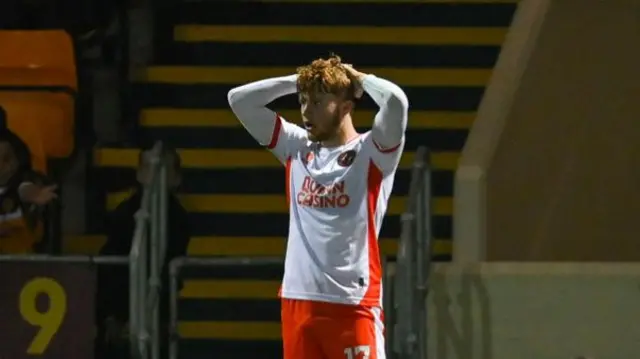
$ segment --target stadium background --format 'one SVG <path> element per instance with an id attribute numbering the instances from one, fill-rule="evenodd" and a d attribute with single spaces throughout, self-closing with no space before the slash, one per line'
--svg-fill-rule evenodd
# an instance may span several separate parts
<path id="1" fill-rule="evenodd" d="M 8 114 L 9 127 L 23 136 L 34 154 L 34 161 L 62 184 L 63 208 L 53 208 L 47 250 L 69 254 L 96 254 L 104 243 L 104 217 L 130 194 L 140 149 L 160 140 L 179 149 L 183 164 L 183 184 L 179 198 L 189 212 L 192 236 L 188 251 L 191 256 L 282 256 L 284 249 L 287 219 L 282 170 L 270 155 L 258 147 L 227 109 L 226 92 L 234 85 L 257 79 L 290 73 L 295 66 L 334 52 L 362 69 L 392 79 L 404 88 L 412 102 L 406 148 L 381 236 L 383 256 L 395 256 L 401 215 L 404 211 L 414 150 L 424 144 L 433 152 L 433 228 L 436 261 L 451 261 L 454 230 L 454 174 L 517 7 L 516 1 L 458 1 L 219 2 L 158 2 L 149 7 L 132 4 L 108 8 L 113 18 L 94 17 L 81 26 L 62 19 L 55 24 L 72 34 L 1 32 L 0 42 L 11 58 L 2 62 L 0 103 Z M 282 269 L 242 267 L 225 270 L 188 270 L 183 273 L 185 284 L 179 298 L 181 353 L 186 358 L 222 353 L 239 358 L 254 356 L 256 352 L 272 358 L 280 356 L 279 306 L 275 296 Z M 638 259 L 635 251 L 608 245 L 574 258 L 591 259 L 590 253 L 606 253 L 602 259 Z M 367 98 L 355 119 L 359 128 L 366 128 L 376 108 Z M 283 98 L 272 105 L 287 117 L 296 119 L 296 99 Z M 34 58 L 50 67 L 34 74 L 12 71 Z M 619 244 L 629 243 L 625 223 L 615 227 Z M 26 98 L 10 92 L 33 87 Z M 495 251 L 496 258 L 517 250 L 511 244 L 506 252 Z M 88 13 L 104 10 L 104 4 L 96 4 Z M 615 168 L 620 169 L 634 163 L 632 157 Z M 541 247 L 552 254 L 552 244 Z M 132 22 L 122 21 L 128 11 Z M 575 252 L 565 249 L 563 259 Z M 88 37 L 87 27 L 98 32 Z M 544 254 L 527 252 L 533 258 Z"/>

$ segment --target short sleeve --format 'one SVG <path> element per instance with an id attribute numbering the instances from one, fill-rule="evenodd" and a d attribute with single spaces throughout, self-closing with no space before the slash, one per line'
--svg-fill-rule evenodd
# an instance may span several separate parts
<path id="1" fill-rule="evenodd" d="M 298 151 L 308 141 L 306 131 L 298 126 L 287 121 L 279 115 L 276 115 L 276 119 L 270 143 L 265 147 L 269 150 L 276 156 L 281 163 L 286 163 L 287 159 L 295 155 Z"/>
<path id="2" fill-rule="evenodd" d="M 403 151 L 405 142 L 404 135 L 401 141 L 397 146 L 390 148 L 383 148 L 375 142 L 370 131 L 365 136 L 364 146 L 366 147 L 374 164 L 380 169 L 384 176 L 386 176 L 395 172 L 399 164 Z"/>

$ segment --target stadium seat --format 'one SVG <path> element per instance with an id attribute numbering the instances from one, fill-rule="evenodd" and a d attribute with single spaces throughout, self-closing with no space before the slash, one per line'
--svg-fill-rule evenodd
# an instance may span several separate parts
<path id="1" fill-rule="evenodd" d="M 4 55 L 0 59 L 0 86 L 49 87 L 65 87 L 72 91 L 77 91 L 77 83 L 74 51 L 72 41 L 68 34 L 61 30 L 49 30 L 45 31 L 0 31 L 0 46 L 3 50 Z"/>
<path id="2" fill-rule="evenodd" d="M 46 170 L 46 160 L 52 158 L 65 158 L 72 153 L 74 145 L 74 117 L 75 101 L 74 96 L 77 90 L 77 80 L 73 45 L 68 33 L 59 30 L 47 31 L 0 31 L 0 47 L 6 55 L 0 58 L 0 105 L 7 111 L 7 125 L 23 139 L 33 152 L 34 166 L 40 170 Z"/>
<path id="3" fill-rule="evenodd" d="M 0 91 L 0 103 L 7 113 L 7 125 L 14 133 L 18 134 L 31 150 L 34 169 L 46 173 L 46 164 L 48 158 L 63 158 L 70 154 L 73 148 L 73 127 L 66 127 L 72 124 L 67 119 L 73 116 L 73 102 L 58 98 L 63 94 L 32 92 L 20 92 Z"/>

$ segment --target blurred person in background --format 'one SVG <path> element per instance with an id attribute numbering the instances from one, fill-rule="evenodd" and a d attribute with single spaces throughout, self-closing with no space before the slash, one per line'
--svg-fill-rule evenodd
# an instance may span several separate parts
<path id="1" fill-rule="evenodd" d="M 129 352 L 128 343 L 129 293 L 129 280 L 128 268 L 124 266 L 108 268 L 99 272 L 97 306 L 97 317 L 99 328 L 96 346 L 96 358 L 126 358 Z M 181 162 L 179 155 L 174 149 L 163 148 L 162 155 L 167 164 L 168 186 L 169 186 L 167 226 L 168 231 L 166 256 L 161 276 L 160 311 L 163 343 L 167 344 L 168 338 L 169 278 L 168 271 L 170 261 L 175 258 L 185 256 L 190 236 L 188 214 L 176 195 L 176 191 L 181 182 L 180 168 Z M 126 256 L 130 253 L 136 223 L 134 214 L 140 209 L 144 186 L 151 182 L 151 165 L 152 155 L 151 150 L 141 151 L 137 173 L 137 185 L 132 196 L 120 204 L 109 217 L 107 223 L 107 241 L 100 254 Z"/>
<path id="2" fill-rule="evenodd" d="M 49 203 L 57 197 L 56 191 L 57 187 L 53 184 L 43 175 L 32 170 L 30 152 L 27 145 L 17 135 L 7 128 L 3 116 L 0 117 L 2 124 L 0 128 L 0 253 L 26 253 L 33 252 L 37 243 L 41 241 L 43 234 L 43 224 L 42 209 Z"/>

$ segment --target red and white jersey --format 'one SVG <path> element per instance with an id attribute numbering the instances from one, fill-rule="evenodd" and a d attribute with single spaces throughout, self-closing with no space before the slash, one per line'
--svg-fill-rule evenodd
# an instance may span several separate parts
<path id="1" fill-rule="evenodd" d="M 286 191 L 290 214 L 290 219 L 284 277 L 280 293 L 283 298 L 309 300 L 356 305 L 382 306 L 382 272 L 378 241 L 378 236 L 391 192 L 396 171 L 404 145 L 404 131 L 406 127 L 408 103 L 402 90 L 388 81 L 369 75 L 363 83 L 364 90 L 382 107 L 374 120 L 372 130 L 339 147 L 329 148 L 308 140 L 307 131 L 287 121 L 264 107 L 277 97 L 295 92 L 295 76 L 263 80 L 230 90 L 229 101 L 233 110 L 247 130 L 286 166 Z"/>
<path id="2" fill-rule="evenodd" d="M 278 117 L 269 149 L 286 165 L 286 190 L 290 213 L 290 222 L 285 264 L 285 272 L 281 292 L 282 297 L 292 299 L 302 299 L 373 306 L 381 305 L 381 280 L 382 272 L 378 241 L 378 236 L 386 210 L 403 144 L 383 152 L 374 144 L 370 131 L 339 147 L 328 148 L 307 140 L 306 131 Z"/>

